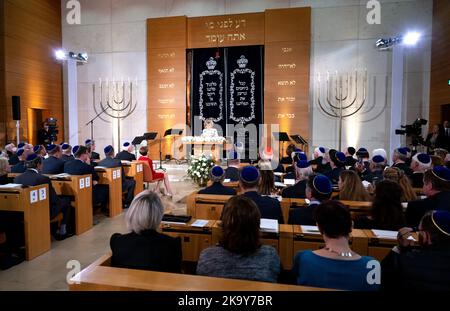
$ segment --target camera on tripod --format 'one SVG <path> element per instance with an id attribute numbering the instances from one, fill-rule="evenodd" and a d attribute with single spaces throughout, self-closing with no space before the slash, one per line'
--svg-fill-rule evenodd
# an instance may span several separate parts
<path id="1" fill-rule="evenodd" d="M 57 135 L 59 132 L 57 124 L 57 119 L 51 117 L 51 118 L 46 119 L 45 123 L 48 125 L 48 140 L 52 143 L 57 141 Z"/>
<path id="2" fill-rule="evenodd" d="M 422 126 L 426 125 L 428 121 L 424 119 L 418 118 L 410 125 L 401 126 L 402 129 L 397 129 L 395 130 L 395 134 L 400 135 L 404 135 L 412 137 L 412 146 L 416 146 L 420 144 L 424 144 L 424 140 L 421 134 L 422 132 Z"/>

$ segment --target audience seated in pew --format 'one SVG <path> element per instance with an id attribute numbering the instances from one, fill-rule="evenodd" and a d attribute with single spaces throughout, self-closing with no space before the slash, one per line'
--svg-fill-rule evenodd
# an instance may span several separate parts
<path id="1" fill-rule="evenodd" d="M 296 208 L 290 210 L 288 224 L 311 225 L 315 225 L 315 221 L 313 217 L 316 207 L 323 202 L 328 200 L 331 198 L 332 190 L 332 186 L 331 182 L 327 176 L 323 175 L 311 175 L 308 180 L 306 188 L 306 198 L 310 201 L 309 206 Z"/>
<path id="2" fill-rule="evenodd" d="M 85 141 L 85 145 L 88 150 L 88 153 L 91 160 L 95 160 L 96 162 L 101 159 L 99 153 L 95 152 L 96 146 L 95 141 L 91 140 L 92 139 L 88 139 L 86 140 Z"/>
<path id="3" fill-rule="evenodd" d="M 331 171 L 331 167 L 328 158 L 326 149 L 323 147 L 316 147 L 313 154 L 313 159 L 309 162 L 312 166 L 313 172 L 317 174 L 326 174 Z"/>
<path id="4" fill-rule="evenodd" d="M 136 186 L 136 182 L 134 180 L 130 180 L 126 178 L 123 168 L 121 174 L 122 178 L 122 191 L 127 193 L 124 203 L 124 208 L 128 208 L 132 201 L 134 196 L 134 190 Z M 105 158 L 98 163 L 98 165 L 103 167 L 110 168 L 122 167 L 121 161 L 113 158 L 114 154 L 114 149 L 110 144 L 104 148 Z"/>
<path id="5" fill-rule="evenodd" d="M 383 175 L 384 180 L 390 180 L 396 182 L 401 187 L 402 191 L 402 196 L 401 198 L 402 202 L 408 202 L 412 201 L 417 200 L 417 196 L 414 190 L 411 185 L 409 178 L 407 177 L 403 171 L 396 167 L 389 167 L 384 170 Z"/>
<path id="6" fill-rule="evenodd" d="M 307 160 L 300 160 L 295 163 L 295 169 L 296 181 L 295 185 L 288 187 L 283 190 L 281 194 L 283 198 L 306 198 L 306 186 L 309 176 L 313 174 L 312 168 Z"/>
<path id="7" fill-rule="evenodd" d="M 259 153 L 259 160 L 257 165 L 255 166 L 259 169 L 263 168 L 262 167 L 266 168 L 270 167 L 273 171 L 273 172 L 284 173 L 285 171 L 283 165 L 275 161 L 273 161 L 273 152 L 272 148 L 268 147 L 262 149 Z"/>
<path id="8" fill-rule="evenodd" d="M 338 183 L 339 178 L 340 174 L 345 168 L 346 158 L 344 153 L 332 149 L 329 151 L 331 171 L 325 174 L 330 180 L 331 180 L 332 184 L 337 185 Z"/>
<path id="9" fill-rule="evenodd" d="M 100 179 L 93 166 L 90 165 L 90 161 L 86 146 L 74 146 L 73 149 L 75 159 L 71 161 L 66 161 L 64 165 L 64 173 L 72 175 L 82 175 L 91 174 L 93 182 L 93 187 L 92 198 L 94 207 L 100 205 L 106 208 L 107 202 L 108 204 L 109 189 L 107 185 L 102 185 L 98 184 L 99 179 Z"/>
<path id="10" fill-rule="evenodd" d="M 166 192 L 166 193 L 169 197 L 173 196 L 173 192 L 169 181 L 169 177 L 167 173 L 159 172 L 154 171 L 153 165 L 153 161 L 147 156 L 148 152 L 148 147 L 146 146 L 142 146 L 139 150 L 140 155 L 141 155 L 137 161 L 141 161 L 148 162 L 152 175 L 153 180 L 154 179 L 163 179 Z M 160 191 L 160 182 L 158 181 L 156 188 L 157 191 Z"/>
<path id="11" fill-rule="evenodd" d="M 349 210 L 341 203 L 337 201 L 329 201 L 317 206 L 315 213 L 315 219 L 320 232 L 325 242 L 325 247 L 321 249 L 313 251 L 309 250 L 298 252 L 295 257 L 292 270 L 297 280 L 297 284 L 303 285 L 346 290 L 356 290 L 360 291 L 377 290 L 380 284 L 369 284 L 368 279 L 368 275 L 374 267 L 368 263 L 376 259 L 366 256 L 361 256 L 350 249 L 348 238 L 352 230 L 352 222 Z"/>
<path id="12" fill-rule="evenodd" d="M 227 160 L 227 167 L 225 170 L 225 179 L 229 179 L 231 182 L 235 182 L 239 180 L 239 174 L 240 162 L 239 155 L 235 150 L 231 151 Z"/>
<path id="13" fill-rule="evenodd" d="M 112 266 L 117 267 L 180 273 L 181 269 L 182 254 L 180 238 L 174 238 L 157 232 L 161 222 L 164 212 L 163 203 L 157 194 L 148 190 L 145 190 L 136 196 L 125 216 L 127 228 L 131 233 L 123 234 L 116 233 L 111 236 L 110 243 L 112 254 Z"/>
<path id="14" fill-rule="evenodd" d="M 123 150 L 119 152 L 116 156 L 116 159 L 127 161 L 131 161 L 129 162 L 136 160 L 136 156 L 132 153 L 133 149 L 133 147 L 129 142 L 125 142 L 123 145 Z"/>
<path id="15" fill-rule="evenodd" d="M 262 195 L 275 195 L 276 193 L 275 182 L 275 178 L 273 170 L 271 168 L 267 167 L 266 169 L 262 168 L 261 167 L 259 171 L 260 173 L 260 181 L 258 187 L 258 193 Z"/>
<path id="16" fill-rule="evenodd" d="M 258 187 L 260 180 L 260 175 L 259 171 L 256 167 L 252 166 L 245 166 L 240 172 L 240 176 L 239 185 L 243 193 L 243 195 L 253 200 L 256 204 L 261 214 L 261 218 L 274 219 L 278 220 L 279 224 L 283 224 L 284 222 L 283 216 L 280 203 L 277 199 L 262 195 L 258 193 Z"/>
<path id="17" fill-rule="evenodd" d="M 332 199 L 336 200 L 357 201 L 371 201 L 371 197 L 363 185 L 361 179 L 355 171 L 349 170 L 343 170 L 340 175 L 338 180 L 339 194 Z"/>
<path id="18" fill-rule="evenodd" d="M 293 164 L 285 169 L 286 173 L 283 177 L 285 181 L 287 179 L 292 179 L 296 180 L 296 171 L 295 167 L 297 162 L 300 161 L 307 161 L 307 156 L 299 149 L 295 149 L 293 153 L 292 154 L 292 160 L 291 164 Z"/>
<path id="19" fill-rule="evenodd" d="M 369 166 L 369 170 L 368 173 L 363 176 L 363 180 L 365 180 L 368 182 L 375 184 L 383 180 L 383 174 L 385 167 L 386 169 L 387 161 L 384 155 L 380 154 L 375 154 L 373 156 Z M 383 149 L 384 153 L 385 155 L 385 152 Z"/>
<path id="20" fill-rule="evenodd" d="M 411 163 L 412 175 L 409 176 L 413 188 L 422 188 L 423 186 L 423 180 L 424 172 L 429 169 L 431 168 L 431 160 L 430 156 L 424 153 L 417 153 L 417 154 L 413 156 Z"/>
<path id="21" fill-rule="evenodd" d="M 286 149 L 286 156 L 281 158 L 280 161 L 281 164 L 292 164 L 292 153 L 296 150 L 296 146 L 293 144 L 289 144 Z"/>
<path id="22" fill-rule="evenodd" d="M 69 236 L 69 234 L 66 229 L 70 215 L 70 200 L 67 198 L 59 198 L 52 185 L 50 178 L 41 174 L 43 158 L 35 154 L 31 154 L 27 157 L 25 165 L 27 169 L 26 172 L 14 178 L 14 183 L 29 186 L 34 186 L 43 184 L 47 184 L 49 188 L 49 200 L 50 204 L 49 215 L 50 219 L 52 219 L 62 212 L 63 215 L 61 225 L 55 236 L 56 240 L 62 240 Z"/>
<path id="23" fill-rule="evenodd" d="M 11 173 L 22 173 L 26 171 L 25 164 L 25 159 L 26 159 L 28 155 L 32 153 L 33 152 L 28 149 L 26 149 L 20 148 L 22 149 L 18 149 L 17 154 L 19 161 L 15 165 L 11 167 Z"/>
<path id="24" fill-rule="evenodd" d="M 406 290 L 419 291 L 429 290 L 450 291 L 450 211 L 440 210 L 427 212 L 422 219 L 418 228 L 418 241 L 419 247 L 412 246 L 414 242 L 409 238 L 414 228 L 403 228 L 399 230 L 398 239 L 398 246 L 394 248 L 382 262 L 381 267 L 382 274 L 381 285 L 382 289 L 393 291 L 402 291 Z"/>
<path id="25" fill-rule="evenodd" d="M 229 187 L 227 187 L 222 184 L 225 176 L 225 171 L 219 166 L 215 166 L 211 169 L 210 174 L 210 178 L 212 182 L 212 184 L 204 189 L 200 190 L 197 194 L 206 194 L 227 195 L 236 195 L 236 191 L 233 189 Z"/>
<path id="26" fill-rule="evenodd" d="M 43 159 L 47 157 L 47 150 L 45 146 L 43 145 L 35 145 L 33 148 L 33 152 L 38 156 L 42 157 Z"/>
<path id="27" fill-rule="evenodd" d="M 47 150 L 49 157 L 43 160 L 43 166 L 42 173 L 51 175 L 60 174 L 64 172 L 64 161 L 60 159 L 62 155 L 60 147 L 61 146 L 52 144 L 47 147 Z"/>
<path id="28" fill-rule="evenodd" d="M 423 192 L 427 197 L 426 199 L 409 202 L 406 211 L 406 219 L 408 226 L 414 227 L 419 224 L 420 220 L 427 211 L 432 210 L 445 210 L 450 211 L 450 169 L 442 166 L 437 166 L 432 169 L 428 170 L 424 173 L 423 183 L 424 181 Z"/>
<path id="29" fill-rule="evenodd" d="M 9 165 L 13 166 L 19 162 L 19 159 L 16 153 L 17 153 L 18 148 L 12 143 L 11 143 L 5 146 L 6 156 L 7 160 L 8 158 Z"/>
<path id="30" fill-rule="evenodd" d="M 389 180 L 383 180 L 377 184 L 371 210 L 369 216 L 362 216 L 355 221 L 355 228 L 360 229 L 376 229 L 396 231 L 403 227 L 405 224 L 405 219 L 403 213 L 403 208 L 401 199 L 402 195 L 402 188 L 396 183 Z"/>
<path id="31" fill-rule="evenodd" d="M 276 282 L 280 271 L 280 260 L 276 251 L 273 247 L 266 245 L 261 245 L 260 238 L 260 213 L 255 203 L 250 199 L 242 195 L 232 197 L 225 205 L 222 214 L 222 232 L 219 241 L 219 245 L 207 248 L 201 252 L 197 267 L 197 274 L 208 276 L 250 280 L 272 282 Z"/>
<path id="32" fill-rule="evenodd" d="M 62 153 L 61 160 L 65 162 L 69 161 L 74 160 L 74 156 L 72 154 L 72 146 L 66 143 L 63 143 L 61 146 Z"/>
<path id="33" fill-rule="evenodd" d="M 11 169 L 7 158 L 0 157 L 0 185 L 8 184 L 9 183 L 8 172 L 9 174 Z"/>
<path id="34" fill-rule="evenodd" d="M 392 155 L 392 159 L 393 163 L 392 167 L 398 168 L 399 169 L 407 176 L 411 176 L 413 172 L 412 170 L 407 163 L 409 161 L 408 154 L 408 150 L 405 148 L 398 148 L 396 149 L 395 149 Z"/>

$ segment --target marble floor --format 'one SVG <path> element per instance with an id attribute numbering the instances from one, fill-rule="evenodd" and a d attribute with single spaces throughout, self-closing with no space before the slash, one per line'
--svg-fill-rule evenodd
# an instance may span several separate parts
<path id="1" fill-rule="evenodd" d="M 67 290 L 66 277 L 70 269 L 66 267 L 67 263 L 72 260 L 76 260 L 80 262 L 82 269 L 110 250 L 109 243 L 110 236 L 115 232 L 126 233 L 124 218 L 124 212 L 115 218 L 109 218 L 105 216 L 101 216 L 100 222 L 87 232 L 79 236 L 74 236 L 63 241 L 54 241 L 52 242 L 50 251 L 30 261 L 25 261 L 18 265 L 4 271 L 0 271 L 0 290 L 41 290 L 50 291 Z M 164 198 L 165 208 L 175 214 L 184 214 L 186 210 L 186 206 L 185 201 L 188 194 L 196 190 L 197 186 L 191 181 L 186 178 L 187 165 L 167 164 L 163 166 L 167 169 L 174 192 L 174 196 L 171 201 Z"/>

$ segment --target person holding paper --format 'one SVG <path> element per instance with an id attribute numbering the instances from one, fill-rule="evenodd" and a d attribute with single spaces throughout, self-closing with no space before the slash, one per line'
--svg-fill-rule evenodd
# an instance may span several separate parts
<path id="1" fill-rule="evenodd" d="M 307 250 L 297 253 L 294 258 L 292 271 L 299 285 L 311 286 L 343 290 L 368 291 L 379 290 L 380 271 L 373 270 L 373 266 L 379 267 L 379 263 L 374 258 L 367 256 L 361 256 L 351 249 L 349 243 L 349 236 L 352 231 L 352 220 L 348 208 L 338 201 L 328 201 L 328 202 L 318 205 L 315 212 L 315 217 L 318 228 L 323 237 L 325 243 L 325 247 L 316 251 Z"/>
<path id="2" fill-rule="evenodd" d="M 260 237 L 260 213 L 255 203 L 250 199 L 242 195 L 232 197 L 228 200 L 223 209 L 222 216 L 222 232 L 217 246 L 210 247 L 202 251 L 200 255 L 197 267 L 197 274 L 208 276 L 269 282 L 276 282 L 281 269 L 280 260 L 276 250 L 271 246 L 261 244 Z"/>
<path id="3" fill-rule="evenodd" d="M 164 211 L 164 207 L 160 198 L 156 193 L 149 190 L 145 190 L 136 196 L 132 202 L 125 216 L 127 228 L 130 232 L 126 234 L 115 233 L 111 236 L 110 245 L 112 252 L 111 265 L 114 267 L 157 271 L 166 272 L 181 273 L 181 266 L 182 256 L 181 241 L 179 237 L 175 238 L 158 232 L 159 227 L 163 217 Z"/>
<path id="4" fill-rule="evenodd" d="M 205 194 L 226 195 L 236 195 L 236 191 L 233 189 L 229 187 L 227 187 L 222 184 L 225 176 L 225 171 L 219 166 L 215 166 L 211 169 L 210 174 L 210 178 L 212 182 L 212 184 L 208 187 L 199 191 L 198 194 Z"/>
<path id="5" fill-rule="evenodd" d="M 381 269 L 382 273 L 381 284 L 383 290 L 396 291 L 403 291 L 407 290 L 416 291 L 450 291 L 450 271 L 449 267 L 450 257 L 450 212 L 442 210 L 427 212 L 421 220 L 418 229 L 418 241 L 413 240 L 411 233 L 416 230 L 412 228 L 403 228 L 399 230 L 398 237 L 398 246 L 393 249 L 384 259 L 381 264 Z"/>

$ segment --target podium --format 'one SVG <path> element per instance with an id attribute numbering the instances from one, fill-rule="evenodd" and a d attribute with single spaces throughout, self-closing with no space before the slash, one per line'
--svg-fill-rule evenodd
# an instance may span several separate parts
<path id="1" fill-rule="evenodd" d="M 210 156 L 216 161 L 220 159 L 223 152 L 224 147 L 226 143 L 226 141 L 221 142 L 209 141 L 183 141 L 182 144 L 186 146 L 185 150 L 189 150 L 192 148 L 194 157 L 199 157 L 197 156 L 203 155 Z"/>

